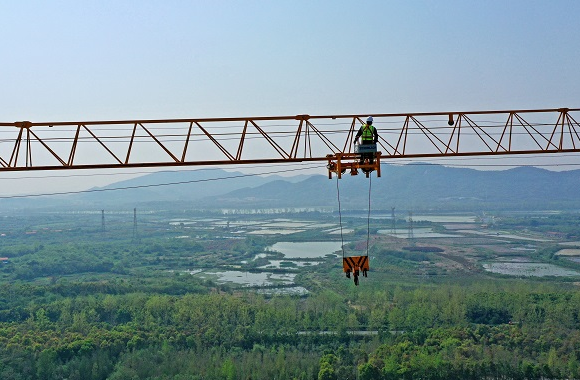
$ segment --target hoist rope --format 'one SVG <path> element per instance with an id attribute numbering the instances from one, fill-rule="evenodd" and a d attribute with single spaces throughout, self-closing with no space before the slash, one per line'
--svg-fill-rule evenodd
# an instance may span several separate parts
<path id="1" fill-rule="evenodd" d="M 340 195 L 339 184 L 339 179 L 337 175 L 337 180 L 336 184 L 337 188 L 338 204 L 339 220 L 340 227 L 341 243 L 341 247 L 342 251 L 343 259 L 345 258 L 344 241 L 343 236 L 343 229 L 342 225 L 341 208 Z"/>
<path id="2" fill-rule="evenodd" d="M 373 176 L 369 175 L 369 184 L 368 205 L 367 226 L 367 235 L 366 254 L 367 258 L 368 256 L 369 249 L 370 235 L 370 223 L 371 203 L 371 193 L 372 183 L 371 179 L 372 177 Z"/>
<path id="3" fill-rule="evenodd" d="M 339 185 L 339 179 L 337 175 L 336 185 L 337 191 L 338 208 L 339 218 L 340 231 L 341 241 L 341 246 L 343 259 L 345 258 L 345 254 L 343 232 L 343 228 L 341 210 L 340 190 Z M 373 176 L 369 176 L 369 181 L 368 204 L 367 225 L 367 229 L 366 255 L 368 257 L 369 248 L 370 242 L 370 224 L 371 202 L 372 182 L 371 177 Z"/>

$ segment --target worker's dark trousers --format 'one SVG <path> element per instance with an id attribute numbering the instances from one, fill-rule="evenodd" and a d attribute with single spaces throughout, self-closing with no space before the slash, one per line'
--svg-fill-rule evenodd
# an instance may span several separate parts
<path id="1" fill-rule="evenodd" d="M 369 164 L 373 164 L 374 162 L 375 153 L 362 153 L 360 159 L 360 164 L 363 164 L 366 158 L 367 159 L 369 160 Z M 364 141 L 365 140 L 361 141 L 361 145 L 370 145 L 374 144 L 374 140 Z"/>

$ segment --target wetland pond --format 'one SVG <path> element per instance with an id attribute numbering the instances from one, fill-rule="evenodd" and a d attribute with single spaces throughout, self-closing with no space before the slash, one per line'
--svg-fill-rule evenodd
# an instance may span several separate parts
<path id="1" fill-rule="evenodd" d="M 551 264 L 527 262 L 494 262 L 492 263 L 486 263 L 482 265 L 484 269 L 489 272 L 520 277 L 541 277 L 550 276 L 569 277 L 580 276 L 580 272 Z"/>
<path id="2" fill-rule="evenodd" d="M 280 260 L 269 260 L 269 264 L 261 267 L 264 271 L 258 272 L 238 271 L 234 270 L 216 271 L 208 271 L 196 272 L 200 277 L 205 278 L 212 279 L 219 283 L 233 283 L 245 287 L 267 287 L 284 286 L 276 289 L 269 289 L 265 288 L 259 291 L 262 293 L 301 294 L 309 293 L 304 287 L 295 286 L 294 280 L 297 273 L 274 273 L 268 270 L 273 269 L 285 268 L 294 269 L 320 264 L 325 257 L 329 255 L 336 255 L 335 252 L 341 250 L 341 242 L 337 241 L 329 242 L 279 242 L 267 248 L 271 253 L 278 252 L 284 254 L 284 259 Z M 262 253 L 257 255 L 254 259 L 263 258 L 268 258 L 269 253 Z M 302 261 L 299 259 L 319 259 L 319 261 Z"/>
<path id="3" fill-rule="evenodd" d="M 313 259 L 323 258 L 328 255 L 334 255 L 337 251 L 341 250 L 341 241 L 328 241 L 326 242 L 279 242 L 268 248 L 268 250 L 282 253 L 285 257 L 285 259 Z"/>
<path id="4" fill-rule="evenodd" d="M 461 235 L 451 234 L 446 234 L 435 232 L 430 228 L 413 228 L 413 238 L 441 238 L 454 237 L 458 237 Z M 381 229 L 376 232 L 379 234 L 389 235 L 394 237 L 403 238 L 408 238 L 409 230 L 407 229 L 396 229 L 394 233 L 390 230 L 385 229 Z"/>

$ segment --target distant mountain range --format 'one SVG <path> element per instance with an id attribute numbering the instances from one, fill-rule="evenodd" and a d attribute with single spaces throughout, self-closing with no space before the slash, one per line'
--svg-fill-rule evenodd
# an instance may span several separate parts
<path id="1" fill-rule="evenodd" d="M 381 179 L 374 174 L 370 180 L 363 175 L 351 176 L 347 173 L 338 182 L 341 198 L 341 204 L 344 209 L 365 209 L 368 205 L 369 186 L 371 186 L 371 201 L 374 209 L 388 210 L 392 207 L 402 210 L 433 211 L 527 210 L 580 210 L 580 170 L 555 172 L 532 167 L 522 167 L 501 171 L 483 171 L 430 164 L 410 164 L 406 165 L 383 165 Z M 326 175 L 283 177 L 276 175 L 262 176 L 216 170 L 179 171 L 154 173 L 95 189 L 91 192 L 58 197 L 43 197 L 39 199 L 15 200 L 2 200 L 0 206 L 27 207 L 92 208 L 96 209 L 118 207 L 201 209 L 231 208 L 235 209 L 272 208 L 337 207 L 337 179 L 329 180 Z"/>
<path id="2" fill-rule="evenodd" d="M 119 182 L 100 188 L 91 189 L 96 191 L 82 194 L 72 197 L 79 201 L 106 205 L 112 202 L 120 204 L 138 203 L 158 204 L 176 202 L 196 202 L 202 205 L 217 196 L 226 194 L 236 190 L 247 188 L 255 188 L 273 181 L 283 180 L 288 183 L 300 182 L 311 176 L 301 175 L 286 178 L 278 175 L 263 176 L 246 174 L 239 172 L 230 172 L 220 169 L 210 170 L 168 171 L 150 174 L 133 179 Z M 124 189 L 122 190 L 114 190 L 110 189 Z"/>
<path id="3" fill-rule="evenodd" d="M 390 210 L 391 206 L 398 209 L 432 211 L 523 210 L 580 209 L 580 170 L 557 172 L 531 167 L 522 167 L 501 171 L 481 171 L 464 168 L 453 168 L 429 164 L 412 164 L 402 166 L 382 165 L 381 178 L 374 176 L 369 180 L 362 175 L 352 177 L 347 173 L 339 182 L 341 205 L 346 209 L 365 209 L 368 205 L 368 192 L 371 185 L 371 201 L 374 209 Z M 300 182 L 291 184 L 281 181 L 273 181 L 257 187 L 237 190 L 217 197 L 216 203 L 223 207 L 297 207 L 338 206 L 336 181 L 321 175 L 312 177 Z"/>

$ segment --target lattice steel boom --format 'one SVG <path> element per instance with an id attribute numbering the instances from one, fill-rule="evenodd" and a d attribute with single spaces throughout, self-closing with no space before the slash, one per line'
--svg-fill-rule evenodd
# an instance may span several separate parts
<path id="1" fill-rule="evenodd" d="M 307 115 L 270 117 L 206 118 L 155 120 L 56 122 L 32 122 L 28 121 L 0 123 L 0 171 L 179 166 L 327 161 L 330 166 L 353 158 L 353 138 L 368 114 L 319 116 Z M 499 111 L 373 114 L 375 127 L 379 130 L 380 159 L 415 158 L 575 152 L 580 152 L 580 126 L 577 121 L 580 108 Z"/>

